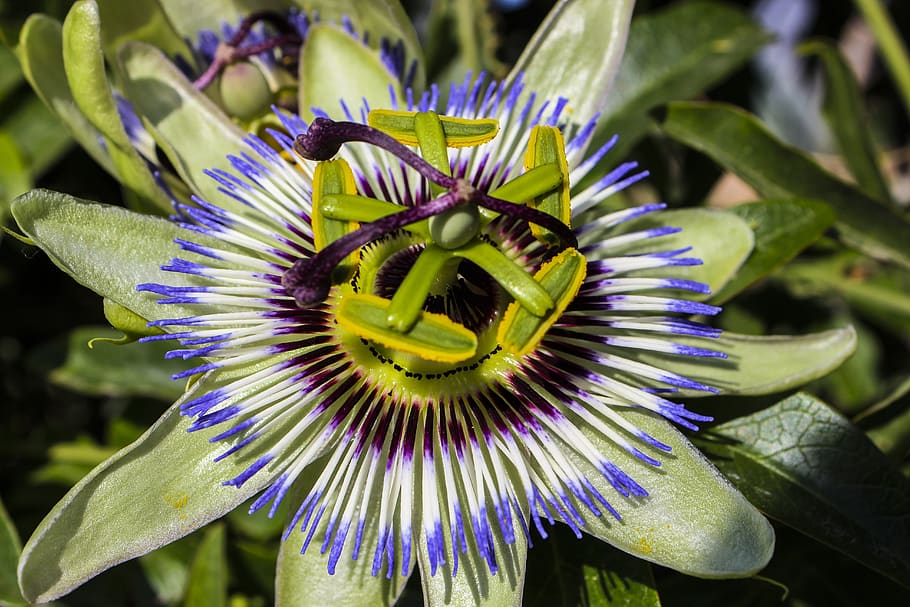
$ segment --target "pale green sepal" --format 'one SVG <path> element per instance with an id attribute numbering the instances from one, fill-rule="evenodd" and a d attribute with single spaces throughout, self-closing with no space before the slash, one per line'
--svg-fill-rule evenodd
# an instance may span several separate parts
<path id="1" fill-rule="evenodd" d="M 245 135 L 210 99 L 195 89 L 182 72 L 159 50 L 146 44 L 131 42 L 123 45 L 120 52 L 120 60 L 126 76 L 123 86 L 129 98 L 146 121 L 146 126 L 171 160 L 180 175 L 194 191 L 208 201 L 228 209 L 238 209 L 244 205 L 219 191 L 219 183 L 203 174 L 204 169 L 232 169 L 227 154 L 239 154 L 245 147 L 242 141 Z"/>
<path id="2" fill-rule="evenodd" d="M 156 0 L 178 34 L 192 43 L 196 43 L 201 30 L 212 30 L 220 35 L 222 23 L 236 26 L 243 17 L 255 11 L 267 10 L 280 11 L 294 5 L 294 0 L 207 0 L 203 3 L 196 0 Z"/>
<path id="3" fill-rule="evenodd" d="M 191 565 L 185 599 L 183 603 L 184 607 L 228 607 L 228 586 L 229 576 L 226 549 L 226 532 L 223 524 L 217 524 L 206 530 Z"/>
<path id="4" fill-rule="evenodd" d="M 102 144 L 101 134 L 82 113 L 76 105 L 69 87 L 63 65 L 62 25 L 57 21 L 40 13 L 29 17 L 21 30 L 17 54 L 26 79 L 41 99 L 61 120 L 68 128 L 72 135 L 94 160 L 108 172 L 115 175 L 114 168 L 110 157 Z"/>
<path id="5" fill-rule="evenodd" d="M 405 74 L 407 74 L 412 61 L 417 62 L 411 87 L 416 91 L 423 90 L 426 76 L 423 52 L 412 21 L 398 0 L 293 0 L 293 3 L 310 14 L 318 13 L 322 22 L 341 23 L 342 17 L 348 16 L 360 36 L 368 32 L 370 45 L 376 47 L 384 37 L 393 45 L 400 41 L 404 43 L 406 65 Z"/>
<path id="6" fill-rule="evenodd" d="M 378 534 L 378 510 L 374 516 L 366 516 L 361 548 L 357 559 L 353 560 L 355 521 L 332 574 L 328 573 L 329 549 L 325 553 L 319 552 L 329 517 L 323 517 L 306 552 L 300 552 L 308 532 L 293 530 L 280 546 L 275 581 L 275 607 L 322 607 L 329 605 L 336 607 L 388 607 L 394 604 L 405 586 L 408 576 L 401 574 L 400 550 L 395 550 L 393 574 L 389 579 L 384 569 L 376 576 L 372 576 L 373 554 Z M 303 498 L 299 491 L 293 503 L 299 503 Z M 382 485 L 381 475 L 377 477 L 376 485 Z M 293 516 L 296 507 L 289 511 L 289 516 Z M 413 569 L 413 561 L 408 570 Z"/>
<path id="7" fill-rule="evenodd" d="M 639 460 L 588 426 L 582 425 L 580 429 L 604 458 L 614 463 L 649 492 L 648 497 L 637 499 L 621 498 L 600 472 L 569 447 L 564 448 L 575 464 L 622 516 L 621 522 L 606 514 L 600 517 L 589 516 L 582 530 L 630 554 L 689 575 L 707 578 L 747 577 L 761 570 L 771 558 L 774 547 L 774 532 L 769 522 L 705 458 L 700 451 L 667 421 L 649 412 L 629 410 L 622 414 L 639 428 L 672 448 L 672 454 L 649 453 L 662 461 L 661 467 L 654 467 Z"/>
<path id="8" fill-rule="evenodd" d="M 181 57 L 188 61 L 192 61 L 192 55 L 186 40 L 176 32 L 158 0 L 131 0 L 127 2 L 120 0 L 97 0 L 102 24 L 102 42 L 106 58 L 112 66 L 117 66 L 117 52 L 121 44 L 129 40 L 140 41 L 153 45 L 172 57 Z M 194 14 L 215 3 L 210 2 L 200 3 L 196 2 L 193 7 Z M 190 39 L 195 43 L 195 38 Z"/>
<path id="9" fill-rule="evenodd" d="M 40 524 L 25 546 L 19 565 L 19 580 L 24 596 L 34 602 L 46 602 L 69 592 L 104 570 L 178 539 L 235 508 L 267 485 L 276 473 L 266 467 L 240 488 L 221 485 L 245 470 L 262 452 L 255 442 L 247 447 L 254 449 L 242 456 L 235 455 L 218 462 L 212 460 L 224 448 L 213 446 L 208 440 L 223 429 L 212 428 L 189 433 L 190 420 L 180 415 L 180 403 L 211 389 L 218 378 L 218 374 L 209 374 L 195 384 L 193 390 L 176 403 L 144 435 L 100 465 L 69 491 Z"/>
<path id="10" fill-rule="evenodd" d="M 148 326 L 148 320 L 136 314 L 129 309 L 107 298 L 103 299 L 103 310 L 106 320 L 110 323 L 112 327 L 122 332 L 124 337 L 129 342 L 134 341 L 144 336 L 148 336 L 163 333 L 160 329 Z"/>
<path id="11" fill-rule="evenodd" d="M 622 224 L 623 233 L 665 226 L 682 228 L 681 232 L 647 240 L 649 250 L 666 251 L 691 247 L 690 251 L 679 256 L 699 258 L 703 264 L 692 266 L 672 266 L 646 271 L 634 272 L 635 276 L 651 276 L 663 278 L 676 278 L 692 280 L 707 284 L 712 292 L 707 294 L 687 293 L 686 299 L 704 300 L 709 298 L 733 278 L 752 252 L 755 240 L 753 232 L 746 221 L 731 212 L 707 209 L 682 209 L 666 211 Z M 640 253 L 642 245 L 640 241 L 620 249 L 610 249 L 611 254 L 624 253 L 635 254 Z"/>
<path id="12" fill-rule="evenodd" d="M 169 211 L 171 207 L 169 198 L 159 186 L 144 160 L 131 143 L 118 112 L 106 74 L 101 37 L 101 23 L 98 7 L 94 0 L 81 0 L 72 6 L 63 24 L 63 60 L 67 78 L 75 103 L 92 124 L 103 134 L 118 180 L 139 194 L 155 208 L 161 211 Z"/>
<path id="13" fill-rule="evenodd" d="M 854 352 L 856 345 L 856 330 L 851 326 L 802 336 L 754 336 L 725 332 L 717 339 L 677 336 L 670 338 L 676 343 L 720 351 L 729 355 L 726 359 L 671 355 L 648 352 L 636 353 L 632 358 L 709 385 L 726 394 L 745 395 L 771 394 L 795 388 L 827 374 L 836 368 Z M 708 393 L 684 390 L 680 392 L 689 397 L 711 395 Z"/>
<path id="14" fill-rule="evenodd" d="M 506 544 L 498 527 L 494 522 L 493 541 L 498 569 L 497 574 L 491 574 L 487 563 L 481 556 L 472 534 L 467 534 L 467 551 L 458 554 L 458 571 L 453 576 L 451 553 L 446 548 L 446 563 L 439 565 L 435 575 L 431 575 L 431 566 L 425 535 L 421 533 L 417 547 L 417 553 L 425 604 L 426 607 L 446 607 L 463 606 L 486 607 L 521 607 L 524 589 L 527 555 L 527 541 L 523 531 L 513 516 L 514 543 Z M 447 509 L 441 509 L 441 517 L 444 534 L 450 529 Z"/>
<path id="15" fill-rule="evenodd" d="M 538 99 L 553 99 L 564 97 L 570 101 L 565 116 L 573 125 L 584 125 L 605 107 L 609 89 L 618 70 L 624 49 L 635 0 L 562 0 L 554 7 L 528 44 L 510 73 L 508 81 L 513 82 L 521 73 L 529 91 L 537 92 Z"/>
<path id="16" fill-rule="evenodd" d="M 67 195 L 46 190 L 34 190 L 13 201 L 11 211 L 21 230 L 39 246 L 55 264 L 81 284 L 148 320 L 194 316 L 196 311 L 190 306 L 158 304 L 159 295 L 136 291 L 136 285 L 148 282 L 173 285 L 202 284 L 184 274 L 164 271 L 159 268 L 175 257 L 188 257 L 173 240 L 178 237 L 186 237 L 187 232 L 165 219 L 131 212 L 122 208 L 84 201 Z M 193 235 L 198 242 L 200 235 Z"/>
<path id="17" fill-rule="evenodd" d="M 299 77 L 300 81 L 299 108 L 302 117 L 309 122 L 313 117 L 312 108 L 318 108 L 337 119 L 345 119 L 339 100 L 343 99 L 355 114 L 365 98 L 371 107 L 387 107 L 391 104 L 390 87 L 394 90 L 397 99 L 402 99 L 401 87 L 381 62 L 377 51 L 365 47 L 348 33 L 330 25 L 315 25 L 310 28 L 300 53 Z"/>

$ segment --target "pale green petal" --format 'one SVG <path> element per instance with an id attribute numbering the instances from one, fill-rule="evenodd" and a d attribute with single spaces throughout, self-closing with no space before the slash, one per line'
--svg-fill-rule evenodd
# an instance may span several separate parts
<path id="1" fill-rule="evenodd" d="M 487 563 L 480 555 L 473 533 L 467 534 L 467 552 L 458 554 L 458 571 L 453 575 L 453 561 L 449 546 L 446 550 L 446 563 L 439 566 L 435 574 L 431 575 L 431 567 L 425 535 L 421 534 L 417 552 L 425 603 L 427 607 L 436 607 L 470 605 L 478 607 L 521 607 L 524 588 L 528 544 L 523 530 L 513 516 L 513 532 L 515 539 L 512 544 L 505 543 L 501 532 L 494 527 L 493 538 L 498 569 L 497 574 L 491 574 Z M 443 534 L 449 533 L 450 526 L 447 510 L 441 509 Z M 429 487 L 427 491 L 437 491 L 440 489 Z"/>
<path id="2" fill-rule="evenodd" d="M 723 394 L 748 395 L 770 394 L 792 389 L 824 376 L 837 367 L 852 354 L 856 346 L 856 330 L 851 326 L 802 336 L 781 335 L 771 336 L 754 336 L 725 332 L 718 339 L 678 336 L 672 338 L 675 343 L 716 350 L 728 354 L 727 359 L 669 355 L 650 352 L 635 353 L 632 357 L 667 371 L 676 373 L 716 388 Z M 681 393 L 688 397 L 709 395 L 708 393 L 685 390 Z"/>
<path id="3" fill-rule="evenodd" d="M 406 70 L 410 68 L 410 62 L 416 60 L 417 65 L 412 86 L 417 91 L 421 91 L 424 85 L 425 75 L 424 57 L 412 22 L 398 0 L 293 0 L 294 4 L 311 14 L 315 12 L 319 14 L 322 21 L 340 23 L 343 16 L 347 16 L 361 35 L 368 33 L 371 46 L 376 47 L 383 37 L 393 44 L 402 41 L 406 52 Z"/>
<path id="4" fill-rule="evenodd" d="M 83 149 L 101 166 L 109 173 L 115 174 L 112 160 L 103 146 L 101 134 L 78 108 L 69 87 L 63 65 L 62 25 L 57 21 L 40 13 L 29 17 L 21 31 L 17 54 L 26 79 L 44 103 L 60 118 Z"/>
<path id="5" fill-rule="evenodd" d="M 177 33 L 158 0 L 131 0 L 127 2 L 120 0 L 97 0 L 102 23 L 102 39 L 106 58 L 115 68 L 117 61 L 117 53 L 121 44 L 129 40 L 146 42 L 155 46 L 172 57 L 181 56 L 185 59 L 189 59 L 191 54 L 186 40 Z M 213 1 L 195 4 L 197 12 L 200 8 L 214 5 Z"/>
<path id="6" fill-rule="evenodd" d="M 567 117 L 576 125 L 584 125 L 605 107 L 610 87 L 618 70 L 625 46 L 635 0 L 562 0 L 557 3 L 526 47 L 510 74 L 509 80 L 513 80 L 522 72 L 530 90 L 536 92 L 541 99 L 564 97 L 570 100 Z"/>
<path id="7" fill-rule="evenodd" d="M 329 604 L 335 607 L 388 607 L 396 601 L 405 586 L 408 576 L 401 575 L 399 563 L 396 559 L 394 575 L 387 579 L 385 569 L 377 576 L 372 576 L 373 547 L 376 540 L 378 527 L 378 516 L 367 516 L 364 528 L 363 543 L 358 559 L 353 559 L 353 528 L 332 576 L 328 572 L 328 551 L 324 554 L 320 553 L 323 534 L 326 528 L 328 517 L 324 517 L 306 553 L 299 553 L 308 532 L 294 531 L 281 544 L 276 575 L 276 607 L 322 607 Z M 290 502 L 297 505 L 301 501 L 295 498 Z M 292 508 L 288 514 L 293 515 L 296 508 Z M 396 557 L 400 557 L 400 552 L 396 550 Z"/>
<path id="8" fill-rule="evenodd" d="M 330 25 L 317 25 L 310 28 L 307 38 L 300 52 L 300 75 L 299 105 L 301 116 L 308 121 L 313 117 L 312 108 L 320 108 L 338 120 L 345 118 L 339 101 L 343 99 L 354 113 L 360 107 L 364 98 L 371 107 L 390 107 L 390 86 L 397 98 L 402 99 L 400 85 L 384 66 L 377 52 L 364 46 L 346 32 Z"/>
<path id="9" fill-rule="evenodd" d="M 266 10 L 280 11 L 294 5 L 293 0 L 207 0 L 203 2 L 196 0 L 157 0 L 166 15 L 178 33 L 192 43 L 196 43 L 198 34 L 201 30 L 211 30 L 220 35 L 223 22 L 234 26 L 244 17 L 252 12 Z"/>
<path id="10" fill-rule="evenodd" d="M 203 378 L 134 444 L 123 449 L 95 469 L 70 491 L 43 520 L 25 546 L 19 566 L 20 585 L 26 598 L 34 602 L 46 602 L 69 592 L 109 567 L 146 553 L 183 536 L 230 511 L 264 487 L 275 476 L 266 469 L 252 477 L 241 489 L 221 484 L 239 474 L 262 454 L 256 443 L 249 446 L 252 450 L 240 456 L 236 455 L 217 463 L 212 460 L 217 453 L 208 440 L 221 430 L 209 429 L 188 433 L 190 420 L 180 415 L 179 408 L 182 401 L 214 388 Z"/>
<path id="11" fill-rule="evenodd" d="M 180 305 L 163 305 L 156 303 L 160 296 L 136 291 L 136 285 L 148 282 L 175 285 L 197 284 L 188 275 L 163 271 L 159 268 L 173 258 L 187 255 L 173 240 L 178 237 L 186 237 L 187 233 L 174 224 L 162 218 L 130 212 L 122 208 L 84 201 L 64 194 L 43 190 L 33 190 L 12 202 L 12 214 L 22 231 L 38 245 L 55 264 L 81 284 L 125 307 L 141 317 L 151 320 L 195 315 L 193 308 Z"/>
<path id="12" fill-rule="evenodd" d="M 181 71 L 159 50 L 144 43 L 126 43 L 121 50 L 120 57 L 126 77 L 123 88 L 139 114 L 145 118 L 147 127 L 173 163 L 184 180 L 206 200 L 230 209 L 241 204 L 218 191 L 218 184 L 202 172 L 206 169 L 230 169 L 227 154 L 237 154 L 242 150 L 245 133 L 231 121 L 211 100 L 194 88 Z"/>
<path id="13" fill-rule="evenodd" d="M 100 17 L 97 4 L 91 0 L 81 0 L 74 4 L 67 16 L 63 26 L 63 60 L 67 78 L 75 103 L 86 117 L 102 134 L 118 180 L 141 196 L 149 206 L 149 210 L 170 211 L 170 199 L 158 185 L 145 160 L 139 155 L 128 136 L 121 119 L 107 78 L 102 46 Z"/>
<path id="14" fill-rule="evenodd" d="M 673 448 L 671 454 L 651 454 L 661 460 L 662 466 L 656 468 L 634 458 L 610 440 L 587 428 L 581 429 L 598 451 L 616 464 L 649 492 L 649 497 L 635 500 L 622 498 L 596 469 L 566 446 L 574 462 L 621 514 L 621 522 L 610 516 L 590 517 L 583 530 L 633 555 L 693 576 L 712 578 L 741 577 L 752 575 L 762 569 L 770 559 L 774 548 L 774 533 L 770 524 L 705 458 L 692 444 L 667 421 L 647 412 L 627 411 L 623 415 L 638 427 Z"/>
<path id="15" fill-rule="evenodd" d="M 661 251 L 692 248 L 681 257 L 694 257 L 702 260 L 703 264 L 692 266 L 674 266 L 634 273 L 641 276 L 669 277 L 693 280 L 707 284 L 714 294 L 735 276 L 752 251 L 754 242 L 754 235 L 747 222 L 733 213 L 707 209 L 681 209 L 662 212 L 623 224 L 622 231 L 629 232 L 663 226 L 681 227 L 681 232 L 649 240 L 650 245 Z M 639 254 L 642 244 L 638 242 L 624 250 L 620 249 L 616 253 Z M 701 300 L 708 299 L 712 294 L 698 294 L 686 293 L 686 299 Z"/>

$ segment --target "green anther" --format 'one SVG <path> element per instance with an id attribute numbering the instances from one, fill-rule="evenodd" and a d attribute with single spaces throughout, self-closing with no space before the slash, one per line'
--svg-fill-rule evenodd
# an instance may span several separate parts
<path id="1" fill-rule="evenodd" d="M 447 363 L 461 362 L 475 356 L 477 349 L 477 339 L 474 333 L 444 316 L 421 311 L 416 321 L 408 331 L 400 332 L 388 326 L 387 320 L 390 301 L 379 296 L 349 292 L 344 294 L 336 311 L 336 318 L 341 327 L 362 338 L 401 352 L 415 355 L 425 360 Z"/>
<path id="2" fill-rule="evenodd" d="M 529 202 L 532 206 L 555 217 L 567 225 L 570 225 L 571 216 L 569 172 L 563 139 L 561 133 L 556 127 L 546 126 L 537 126 L 532 129 L 524 164 L 527 171 L 539 166 L 554 163 L 558 166 L 562 177 L 562 185 L 557 191 L 537 197 Z M 531 228 L 532 232 L 537 239 L 547 244 L 558 244 L 559 240 L 552 232 L 532 224 Z"/>
<path id="3" fill-rule="evenodd" d="M 440 122 L 445 136 L 446 146 L 455 148 L 476 146 L 492 140 L 499 133 L 499 122 L 494 119 L 469 119 L 444 116 L 439 116 Z M 405 145 L 417 146 L 418 142 L 415 125 L 417 112 L 385 110 L 372 110 L 368 116 L 368 124 L 386 133 Z"/>
<path id="4" fill-rule="evenodd" d="M 537 198 L 553 191 L 560 187 L 563 183 L 564 176 L 562 171 L 557 163 L 549 163 L 531 168 L 521 175 L 511 180 L 489 193 L 490 196 L 515 203 L 523 203 Z"/>
<path id="5" fill-rule="evenodd" d="M 442 273 L 444 265 L 454 258 L 453 252 L 437 246 L 429 244 L 419 256 L 394 295 L 388 310 L 387 322 L 388 326 L 399 332 L 405 332 L 411 329 L 419 317 L 426 299 L 438 277 Z"/>
<path id="6" fill-rule="evenodd" d="M 547 263 L 535 274 L 535 278 L 552 298 L 555 303 L 551 312 L 543 317 L 534 314 L 516 301 L 511 304 L 503 316 L 497 335 L 497 341 L 507 351 L 522 357 L 534 349 L 552 325 L 556 322 L 576 296 L 586 276 L 587 262 L 583 255 L 574 249 L 566 249 Z"/>
<path id="7" fill-rule="evenodd" d="M 554 306 L 554 302 L 547 291 L 532 277 L 522 268 L 498 249 L 482 241 L 476 240 L 457 250 L 457 255 L 474 263 L 485 271 L 525 309 L 537 316 L 543 317 Z"/>
<path id="8" fill-rule="evenodd" d="M 449 162 L 447 144 L 440 117 L 436 112 L 430 111 L 426 112 L 418 112 L 414 117 L 414 132 L 423 158 L 434 167 L 447 175 L 451 174 Z M 445 190 L 440 186 L 431 182 L 430 187 L 434 195 L 438 195 Z"/>
<path id="9" fill-rule="evenodd" d="M 358 229 L 358 225 L 355 221 L 333 219 L 325 215 L 322 206 L 324 197 L 338 194 L 347 195 L 357 194 L 355 178 L 349 165 L 342 159 L 317 163 L 313 178 L 312 209 L 312 223 L 315 248 L 317 252 L 343 236 Z M 343 282 L 351 275 L 359 259 L 359 253 L 355 252 L 348 257 L 348 262 L 338 265 L 333 276 L 333 282 Z"/>
<path id="10" fill-rule="evenodd" d="M 405 211 L 406 207 L 393 203 L 363 196 L 342 194 L 327 194 L 322 197 L 319 208 L 324 217 L 342 221 L 368 223 L 392 214 Z M 429 236 L 428 220 L 422 220 L 405 226 L 404 230 L 423 236 Z"/>

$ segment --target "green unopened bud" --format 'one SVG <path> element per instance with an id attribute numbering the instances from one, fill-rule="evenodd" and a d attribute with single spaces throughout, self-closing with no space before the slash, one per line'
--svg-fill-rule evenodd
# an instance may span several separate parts
<path id="1" fill-rule="evenodd" d="M 243 120 L 251 120 L 265 114 L 274 100 L 274 96 L 271 90 L 267 79 L 258 66 L 246 61 L 242 61 L 227 66 L 220 77 L 219 90 L 223 107 L 228 114 Z"/>

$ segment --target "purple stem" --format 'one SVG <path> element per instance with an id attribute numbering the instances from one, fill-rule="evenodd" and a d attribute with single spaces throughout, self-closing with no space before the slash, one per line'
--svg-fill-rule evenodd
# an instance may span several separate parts
<path id="1" fill-rule="evenodd" d="M 474 201 L 479 205 L 507 216 L 519 218 L 553 232 L 566 247 L 577 248 L 578 246 L 576 235 L 572 229 L 557 218 L 549 214 L 523 204 L 516 203 L 493 197 L 481 191 L 475 191 Z"/>

